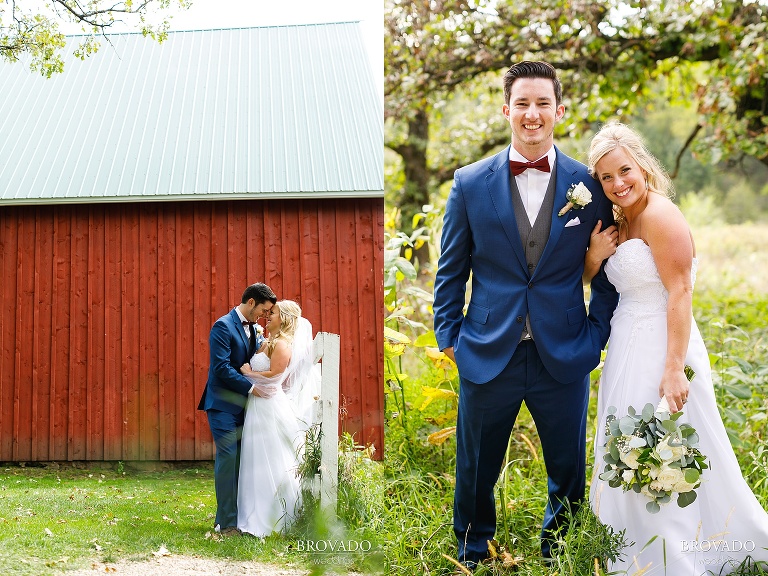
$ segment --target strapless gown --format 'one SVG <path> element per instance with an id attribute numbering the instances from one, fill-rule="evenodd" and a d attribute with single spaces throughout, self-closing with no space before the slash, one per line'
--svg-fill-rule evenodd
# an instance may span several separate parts
<path id="1" fill-rule="evenodd" d="M 696 501 L 685 508 L 679 508 L 674 498 L 655 515 L 646 511 L 647 498 L 641 494 L 610 487 L 597 476 L 604 468 L 605 425 L 608 407 L 616 406 L 618 415 L 625 415 L 630 405 L 640 411 L 646 403 L 658 404 L 658 389 L 665 363 L 667 338 L 666 314 L 668 294 L 661 281 L 649 247 L 641 239 L 631 239 L 622 243 L 606 265 L 607 276 L 620 294 L 620 301 L 611 321 L 611 334 L 599 389 L 595 449 L 595 463 L 590 492 L 591 505 L 603 523 L 611 525 L 617 530 L 626 529 L 626 539 L 635 544 L 625 550 L 625 557 L 611 568 L 625 574 L 697 576 L 707 573 L 728 574 L 731 561 L 740 562 L 748 555 L 768 562 L 768 516 L 744 480 L 721 419 L 716 403 L 707 351 L 695 321 L 692 325 L 686 361 L 696 372 L 681 421 L 690 423 L 698 431 L 701 452 L 708 457 L 710 469 L 705 470 Z M 693 281 L 697 264 L 694 259 Z"/>
<path id="2" fill-rule="evenodd" d="M 238 493 L 238 518 L 237 527 L 244 532 L 261 537 L 286 530 L 295 519 L 301 508 L 300 482 L 297 476 L 298 458 L 304 437 L 288 397 L 281 390 L 272 398 L 263 398 L 250 395 L 247 402 L 242 441 Z M 250 360 L 253 371 L 268 371 L 270 366 L 270 359 L 265 353 L 258 353 Z"/>

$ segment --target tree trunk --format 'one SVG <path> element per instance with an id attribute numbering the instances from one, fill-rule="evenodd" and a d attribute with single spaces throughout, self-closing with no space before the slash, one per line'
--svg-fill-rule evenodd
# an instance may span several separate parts
<path id="1" fill-rule="evenodd" d="M 427 149 L 429 130 L 429 120 L 425 110 L 420 109 L 408 123 L 408 138 L 407 143 L 399 148 L 403 161 L 405 178 L 404 190 L 398 204 L 401 216 L 401 229 L 409 235 L 413 232 L 413 218 L 415 214 L 422 212 L 423 206 L 430 203 L 429 182 L 429 170 L 427 164 Z M 430 263 L 429 248 L 426 242 L 421 248 L 414 250 L 413 259 L 422 265 Z"/>

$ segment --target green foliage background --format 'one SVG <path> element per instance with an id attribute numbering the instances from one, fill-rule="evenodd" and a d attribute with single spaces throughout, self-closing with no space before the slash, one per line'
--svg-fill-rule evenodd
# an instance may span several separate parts
<path id="1" fill-rule="evenodd" d="M 418 220 L 411 236 L 390 228 L 387 233 L 385 283 L 388 335 L 385 354 L 387 512 L 382 530 L 386 535 L 388 573 L 394 575 L 446 575 L 454 573 L 455 541 L 452 529 L 452 506 L 456 443 L 450 429 L 456 418 L 458 379 L 454 366 L 439 357 L 431 328 L 431 294 L 434 275 L 433 266 L 415 266 L 408 260 L 414 247 L 440 231 L 441 211 L 435 207 Z M 691 194 L 683 196 L 683 207 L 690 221 L 700 220 L 704 223 L 693 227 L 699 265 L 693 312 L 709 350 L 718 405 L 744 476 L 763 506 L 768 508 L 768 330 L 764 321 L 768 312 L 768 226 L 757 224 L 728 224 L 717 218 L 719 207 L 707 197 Z M 564 553 L 555 566 L 544 564 L 538 556 L 540 525 L 546 497 L 546 474 L 533 420 L 523 407 L 510 439 L 505 463 L 496 493 L 498 518 L 497 539 L 504 556 L 475 572 L 479 575 L 503 574 L 592 576 L 606 574 L 606 559 L 622 552 L 624 537 L 600 525 L 588 508 L 583 508 L 565 538 Z M 591 476 L 591 452 L 594 436 L 598 369 L 593 372 L 588 421 L 588 480 Z M 765 574 L 764 567 L 742 566 L 732 574 Z"/>

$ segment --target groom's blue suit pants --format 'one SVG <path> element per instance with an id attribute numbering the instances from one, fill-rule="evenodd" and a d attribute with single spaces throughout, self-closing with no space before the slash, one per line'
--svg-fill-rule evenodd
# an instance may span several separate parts
<path id="1" fill-rule="evenodd" d="M 217 512 L 215 522 L 223 529 L 237 526 L 237 505 L 240 452 L 244 412 L 234 414 L 209 408 L 207 414 L 210 428 L 216 448 L 214 468 L 214 478 L 217 506 Z"/>
<path id="2" fill-rule="evenodd" d="M 475 384 L 462 378 L 460 385 L 457 434 L 456 483 L 454 506 L 454 530 L 458 540 L 459 561 L 478 562 L 488 556 L 487 541 L 494 538 L 496 527 L 494 487 L 499 476 L 512 429 L 523 400 L 532 415 L 541 441 L 548 478 L 548 500 L 545 511 L 542 532 L 542 555 L 549 558 L 554 533 L 562 523 L 569 504 L 576 504 L 583 499 L 585 488 L 585 432 L 589 385 L 588 375 L 566 385 L 553 379 L 543 365 L 534 342 L 529 340 L 519 343 L 509 363 L 497 377 L 484 384 Z"/>

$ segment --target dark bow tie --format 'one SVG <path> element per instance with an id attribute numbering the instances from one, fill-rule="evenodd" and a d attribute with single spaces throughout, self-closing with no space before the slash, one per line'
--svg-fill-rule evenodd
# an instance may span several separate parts
<path id="1" fill-rule="evenodd" d="M 550 167 L 547 155 L 534 162 L 520 162 L 512 160 L 509 161 L 510 169 L 513 176 L 517 176 L 529 168 L 536 169 L 545 172 L 550 172 Z"/>
<path id="2" fill-rule="evenodd" d="M 244 326 L 248 326 L 251 327 L 255 324 L 256 324 L 255 322 L 251 322 L 243 320 L 242 323 Z"/>

